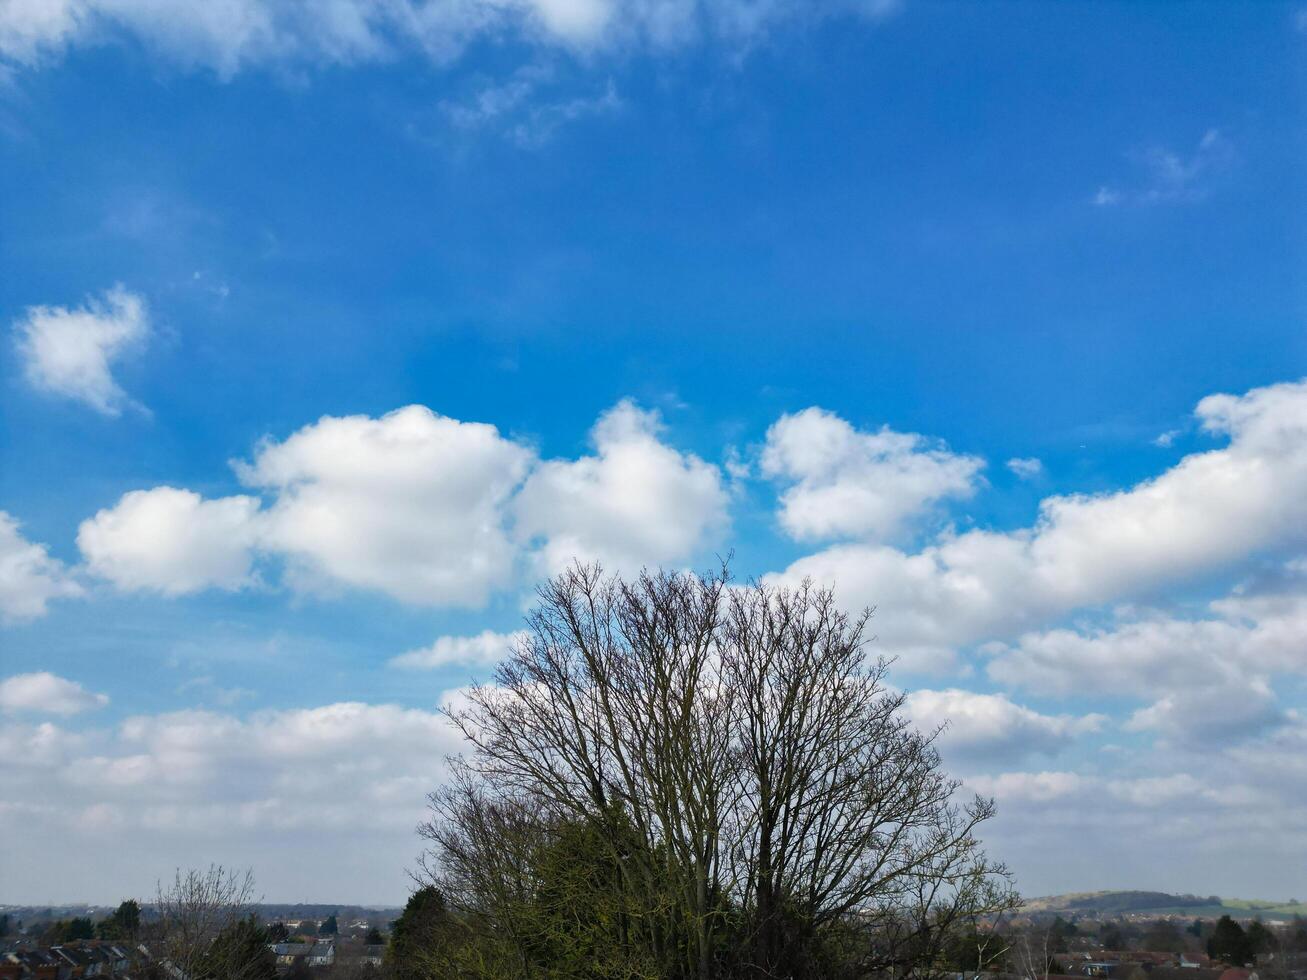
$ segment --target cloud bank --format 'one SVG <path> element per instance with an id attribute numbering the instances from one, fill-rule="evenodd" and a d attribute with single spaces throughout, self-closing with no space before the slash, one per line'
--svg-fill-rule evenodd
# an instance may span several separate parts
<path id="1" fill-rule="evenodd" d="M 186 0 L 12 0 L 0 8 L 0 61 L 31 69 L 65 56 L 73 48 L 130 39 L 160 58 L 183 69 L 206 69 L 225 79 L 250 69 L 364 65 L 416 54 L 440 66 L 453 62 L 475 41 L 515 41 L 540 49 L 576 53 L 638 49 L 663 52 L 700 42 L 717 42 L 735 49 L 758 43 L 772 32 L 839 16 L 878 21 L 896 10 L 898 0 L 771 0 L 765 4 L 742 0 L 464 0 L 233 0 L 222 3 L 193 3 Z"/>

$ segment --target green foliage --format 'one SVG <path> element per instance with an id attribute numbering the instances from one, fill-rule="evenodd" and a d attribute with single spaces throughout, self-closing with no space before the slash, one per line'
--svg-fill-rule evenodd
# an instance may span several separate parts
<path id="1" fill-rule="evenodd" d="M 519 908 L 516 928 L 523 937 L 538 977 L 626 977 L 652 971 L 656 968 L 631 941 L 632 924 L 641 911 L 632 891 L 625 884 L 621 867 L 607 844 L 612 837 L 623 842 L 628 849 L 639 846 L 629 824 L 620 816 L 609 817 L 611 838 L 588 824 L 571 822 L 558 825 L 534 854 L 532 871 L 539 883 L 529 901 Z"/>
<path id="2" fill-rule="evenodd" d="M 1298 953 L 1307 953 L 1307 924 L 1302 923 L 1301 920 L 1296 920 L 1296 926 L 1292 931 L 1290 940 L 1293 950 Z"/>
<path id="3" fill-rule="evenodd" d="M 140 905 L 134 900 L 129 899 L 123 901 L 113 913 L 98 923 L 96 927 L 97 938 L 112 941 L 130 941 L 135 939 L 140 929 Z"/>
<path id="4" fill-rule="evenodd" d="M 365 944 L 372 946 L 381 945 L 385 944 L 385 939 L 379 929 L 374 926 L 369 929 L 365 938 Z"/>
<path id="5" fill-rule="evenodd" d="M 276 943 L 281 943 L 286 942 L 289 938 L 289 931 L 285 923 L 278 921 L 271 924 L 267 929 L 269 942 Z"/>
<path id="6" fill-rule="evenodd" d="M 1246 933 L 1249 946 L 1252 952 L 1258 956 L 1275 952 L 1279 947 L 1277 936 L 1259 920 L 1255 920 L 1250 925 Z"/>
<path id="7" fill-rule="evenodd" d="M 1010 942 L 1007 937 L 990 931 L 979 931 L 973 923 L 963 928 L 952 930 L 943 943 L 943 965 L 951 971 L 974 973 L 985 971 L 991 968 L 991 964 L 1008 949 Z"/>
<path id="8" fill-rule="evenodd" d="M 448 909 L 443 894 L 433 886 L 425 886 L 411 895 L 401 915 L 393 924 L 391 940 L 385 956 L 385 963 L 394 980 L 434 980 L 438 978 L 458 976 L 455 956 L 459 942 L 459 929 Z"/>
<path id="9" fill-rule="evenodd" d="M 11 929 L 11 917 L 7 914 L 0 914 L 0 938 L 7 937 Z"/>
<path id="10" fill-rule="evenodd" d="M 276 980 L 276 957 L 268 947 L 269 940 L 267 932 L 259 926 L 252 914 L 249 918 L 239 920 L 220 932 L 202 958 L 194 980 Z"/>
<path id="11" fill-rule="evenodd" d="M 333 914 L 322 922 L 318 929 L 319 935 L 336 935 L 338 932 L 337 915 Z"/>
<path id="12" fill-rule="evenodd" d="M 1103 949 L 1110 950 L 1122 950 L 1126 945 L 1126 940 L 1120 926 L 1114 923 L 1110 923 L 1101 929 L 1099 936 L 1099 942 Z"/>
<path id="13" fill-rule="evenodd" d="M 1157 920 L 1149 926 L 1142 939 L 1144 948 L 1155 951 L 1179 953 L 1183 951 L 1186 946 L 1182 933 L 1176 924 L 1169 920 Z"/>
<path id="14" fill-rule="evenodd" d="M 67 920 L 59 920 L 51 924 L 42 935 L 41 939 L 42 945 L 53 945 L 91 939 L 95 937 L 95 925 L 89 917 L 78 917 Z"/>
<path id="15" fill-rule="evenodd" d="M 1207 942 L 1208 955 L 1214 960 L 1229 963 L 1235 966 L 1243 966 L 1252 961 L 1254 954 L 1253 948 L 1248 936 L 1240 925 L 1227 914 L 1219 919 Z"/>

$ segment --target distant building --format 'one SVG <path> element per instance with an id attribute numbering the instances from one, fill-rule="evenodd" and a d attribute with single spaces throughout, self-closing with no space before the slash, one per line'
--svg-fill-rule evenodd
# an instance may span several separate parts
<path id="1" fill-rule="evenodd" d="M 272 950 L 276 958 L 276 962 L 279 968 L 288 968 L 300 960 L 306 960 L 316 944 L 310 943 L 294 943 L 288 942 L 273 944 Z"/>
<path id="2" fill-rule="evenodd" d="M 308 955 L 307 964 L 312 967 L 328 967 L 333 965 L 335 961 L 335 943 L 328 938 L 314 943 Z"/>
<path id="3" fill-rule="evenodd" d="M 46 948 L 16 948 L 0 956 L 0 980 L 69 980 L 73 978 L 128 978 L 134 955 L 127 947 L 100 941 L 88 940 Z"/>

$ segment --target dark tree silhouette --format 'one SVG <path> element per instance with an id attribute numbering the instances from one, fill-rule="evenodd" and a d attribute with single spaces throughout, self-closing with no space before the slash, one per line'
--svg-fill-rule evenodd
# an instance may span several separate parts
<path id="1" fill-rule="evenodd" d="M 542 861 L 563 839 L 584 840 L 594 896 L 571 898 L 574 907 L 599 909 L 616 934 L 601 945 L 623 951 L 630 969 L 669 978 L 708 978 L 745 970 L 759 976 L 862 976 L 889 969 L 904 977 L 936 968 L 951 930 L 1012 903 L 1007 872 L 985 858 L 975 832 L 995 811 L 990 800 L 954 801 L 960 784 L 943 774 L 932 734 L 916 731 L 902 715 L 905 696 L 884 684 L 886 664 L 864 656 L 865 614 L 851 617 L 839 609 L 831 592 L 806 585 L 794 590 L 731 586 L 726 574 L 646 573 L 631 581 L 605 576 L 598 567 L 576 566 L 540 588 L 525 640 L 496 672 L 494 685 L 473 688 L 464 709 L 451 713 L 473 751 L 454 762 L 452 783 L 432 796 L 428 880 L 441 884 L 464 923 L 487 923 L 516 956 L 515 975 L 545 975 L 521 922 L 523 911 L 549 884 Z M 563 948 L 573 953 L 595 940 L 574 929 Z"/>

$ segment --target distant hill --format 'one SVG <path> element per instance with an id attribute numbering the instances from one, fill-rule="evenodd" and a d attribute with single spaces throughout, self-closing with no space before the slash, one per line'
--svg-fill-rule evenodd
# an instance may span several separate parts
<path id="1" fill-rule="evenodd" d="M 1077 893 L 1031 899 L 1024 904 L 1023 911 L 1033 914 L 1048 914 L 1106 916 L 1131 915 L 1183 915 L 1198 918 L 1214 918 L 1223 915 L 1249 919 L 1259 917 L 1266 919 L 1287 920 L 1297 915 L 1307 917 L 1307 903 L 1291 899 L 1286 902 L 1234 899 L 1225 899 L 1215 895 L 1206 896 L 1182 895 L 1154 891 L 1120 890 Z"/>

